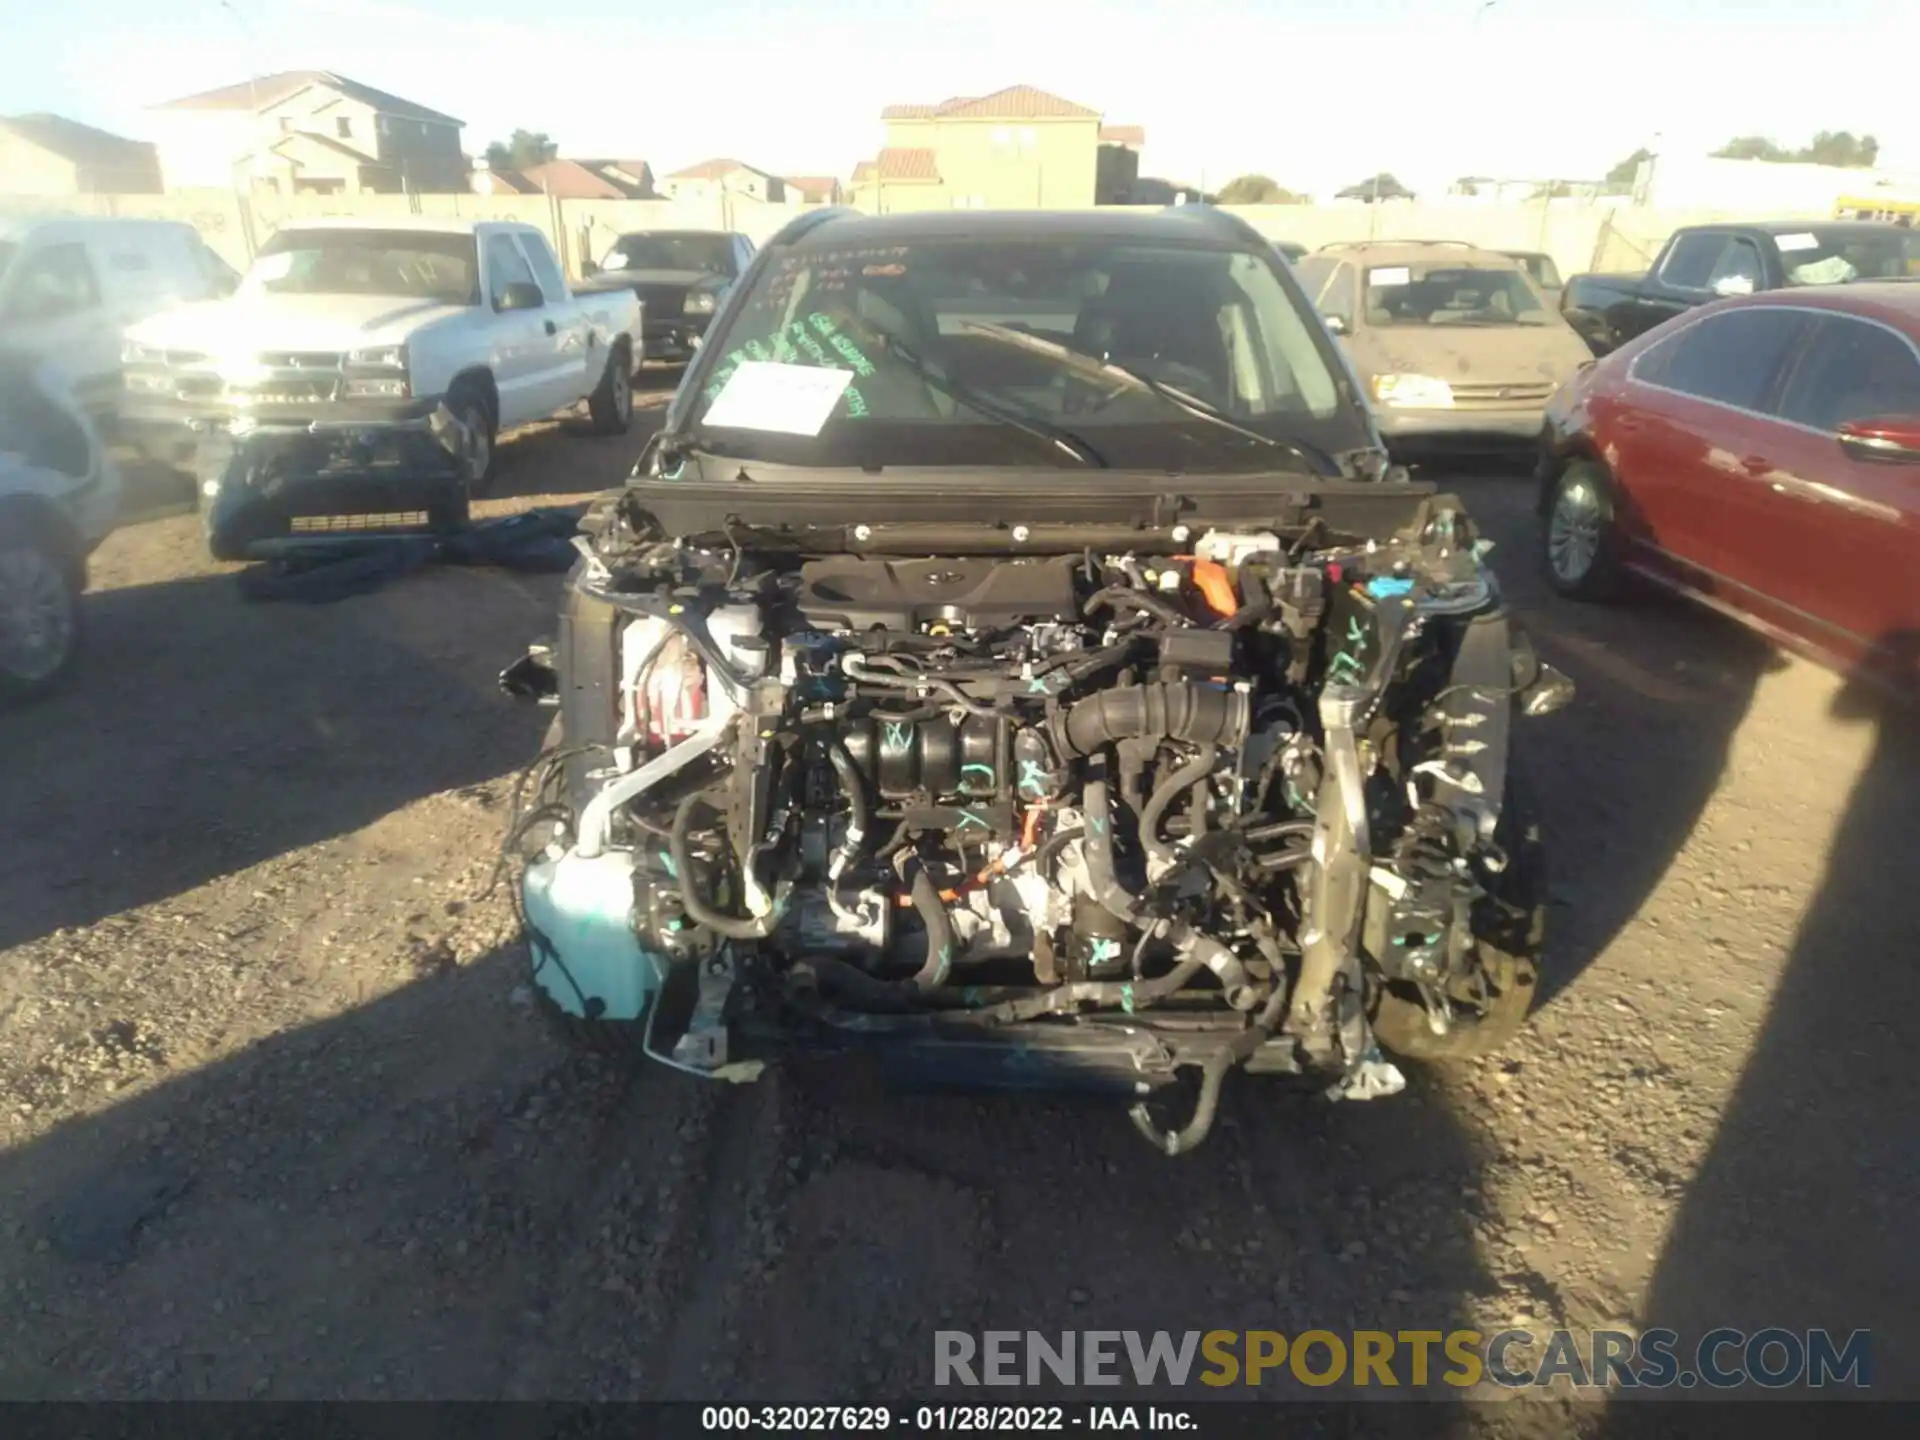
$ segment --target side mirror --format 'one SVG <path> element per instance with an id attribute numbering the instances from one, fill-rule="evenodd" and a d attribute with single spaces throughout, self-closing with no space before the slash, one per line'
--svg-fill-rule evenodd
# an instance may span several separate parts
<path id="1" fill-rule="evenodd" d="M 1838 428 L 1838 441 L 1843 451 L 1852 458 L 1869 462 L 1903 464 L 1920 464 L 1920 416 L 1893 416 L 1865 418 L 1844 423 Z"/>
<path id="2" fill-rule="evenodd" d="M 591 259 L 582 259 L 580 269 L 583 278 L 590 278 L 600 273 L 600 266 Z"/>
<path id="3" fill-rule="evenodd" d="M 1324 320 L 1325 325 L 1330 334 L 1337 336 L 1345 335 L 1348 331 L 1348 325 L 1344 318 L 1338 315 L 1325 315 Z"/>
<path id="4" fill-rule="evenodd" d="M 494 307 L 497 312 L 517 311 L 541 308 L 545 303 L 543 294 L 536 284 L 523 281 L 509 283 L 495 296 Z"/>

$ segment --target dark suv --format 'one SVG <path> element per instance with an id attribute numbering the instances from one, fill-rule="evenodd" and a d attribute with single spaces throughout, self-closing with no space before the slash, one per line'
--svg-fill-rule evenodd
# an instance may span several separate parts
<path id="1" fill-rule="evenodd" d="M 832 210 L 794 221 L 760 253 L 724 305 L 630 482 L 592 507 L 558 638 L 507 673 L 511 688 L 557 700 L 560 718 L 512 829 L 537 996 L 569 1034 L 731 1080 L 792 1054 L 866 1052 L 911 1080 L 1017 1086 L 1094 1086 L 1128 1097 L 1139 1129 L 1169 1154 L 1199 1143 L 1230 1069 L 1298 1077 L 1352 1099 L 1392 1094 L 1405 1080 L 1389 1057 L 1478 1054 L 1519 1026 L 1531 1000 L 1544 902 L 1534 833 L 1508 789 L 1508 716 L 1550 708 L 1568 693 L 1512 629 L 1459 503 L 1391 467 L 1351 372 L 1273 245 L 1226 213 L 1187 207 L 1160 214 L 968 212 L 873 218 Z M 1170 1125 L 1155 1101 L 1184 1070 L 1198 1075 L 1197 1109 Z"/>
<path id="2" fill-rule="evenodd" d="M 589 279 L 580 289 L 588 291 L 630 287 L 643 305 L 644 360 L 683 361 L 691 356 L 730 287 L 749 264 L 756 248 L 746 236 L 737 232 L 696 230 L 657 230 L 622 234 L 597 262 L 582 266 Z"/>

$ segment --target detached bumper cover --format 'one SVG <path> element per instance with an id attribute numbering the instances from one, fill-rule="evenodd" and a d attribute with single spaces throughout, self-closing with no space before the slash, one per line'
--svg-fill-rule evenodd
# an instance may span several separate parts
<path id="1" fill-rule="evenodd" d="M 323 533 L 401 533 L 454 528 L 463 517 L 467 482 L 460 466 L 423 426 L 359 431 L 234 434 L 212 429 L 202 437 L 195 463 L 210 550 L 216 559 L 245 559 L 254 545 L 305 530 Z"/>

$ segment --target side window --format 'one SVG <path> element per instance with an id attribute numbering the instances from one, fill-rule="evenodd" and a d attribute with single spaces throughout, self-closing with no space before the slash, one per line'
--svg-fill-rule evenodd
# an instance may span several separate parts
<path id="1" fill-rule="evenodd" d="M 1352 266 L 1344 263 L 1336 265 L 1320 303 L 1323 314 L 1338 316 L 1348 328 L 1352 327 L 1358 302 L 1356 269 Z"/>
<path id="2" fill-rule="evenodd" d="M 533 273 L 514 238 L 510 234 L 498 232 L 488 235 L 485 252 L 490 300 L 497 305 L 508 285 L 518 283 L 537 285 Z"/>
<path id="3" fill-rule="evenodd" d="M 522 235 L 521 246 L 548 303 L 557 303 L 566 299 L 569 292 L 563 277 L 548 245 L 542 238 Z"/>
<path id="4" fill-rule="evenodd" d="M 1660 281 L 1678 288 L 1706 290 L 1720 256 L 1727 247 L 1728 236 L 1718 232 L 1698 232 L 1680 236 L 1661 268 Z"/>
<path id="5" fill-rule="evenodd" d="M 1920 416 L 1920 360 L 1907 340 L 1877 325 L 1845 316 L 1814 320 L 1812 333 L 1782 394 L 1779 411 L 1783 418 L 1830 432 L 1849 421 L 1886 416 Z"/>
<path id="6" fill-rule="evenodd" d="M 83 245 L 61 244 L 44 247 L 22 261 L 7 305 L 10 317 L 22 320 L 47 320 L 82 312 L 100 305 L 99 286 Z"/>
<path id="7" fill-rule="evenodd" d="M 1800 330 L 1803 317 L 1797 312 L 1769 307 L 1753 307 L 1711 316 L 1694 324 L 1644 358 L 1634 369 L 1635 378 L 1695 397 L 1747 410 L 1764 412 L 1774 378 Z"/>
<path id="8" fill-rule="evenodd" d="M 1763 275 L 1762 260 L 1758 247 L 1751 241 L 1736 237 L 1728 240 L 1708 278 L 1708 287 L 1721 295 L 1750 294 L 1761 288 Z"/>

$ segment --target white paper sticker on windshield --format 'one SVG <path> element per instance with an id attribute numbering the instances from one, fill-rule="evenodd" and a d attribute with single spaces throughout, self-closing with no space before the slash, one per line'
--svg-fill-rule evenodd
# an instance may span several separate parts
<path id="1" fill-rule="evenodd" d="M 1407 285 L 1411 279 L 1410 267 L 1404 266 L 1374 268 L 1368 272 L 1368 285 L 1375 287 L 1383 287 Z"/>
<path id="2" fill-rule="evenodd" d="M 1776 245 L 1779 251 L 1785 253 L 1819 248 L 1820 243 L 1816 236 L 1810 233 L 1798 232 L 1776 236 Z"/>
<path id="3" fill-rule="evenodd" d="M 706 426 L 768 431 L 816 437 L 854 376 L 847 370 L 752 360 L 740 363 L 702 417 Z"/>
<path id="4" fill-rule="evenodd" d="M 295 256 L 291 251 L 282 251 L 260 256 L 253 263 L 252 272 L 255 279 L 269 282 L 284 279 L 291 273 Z"/>

